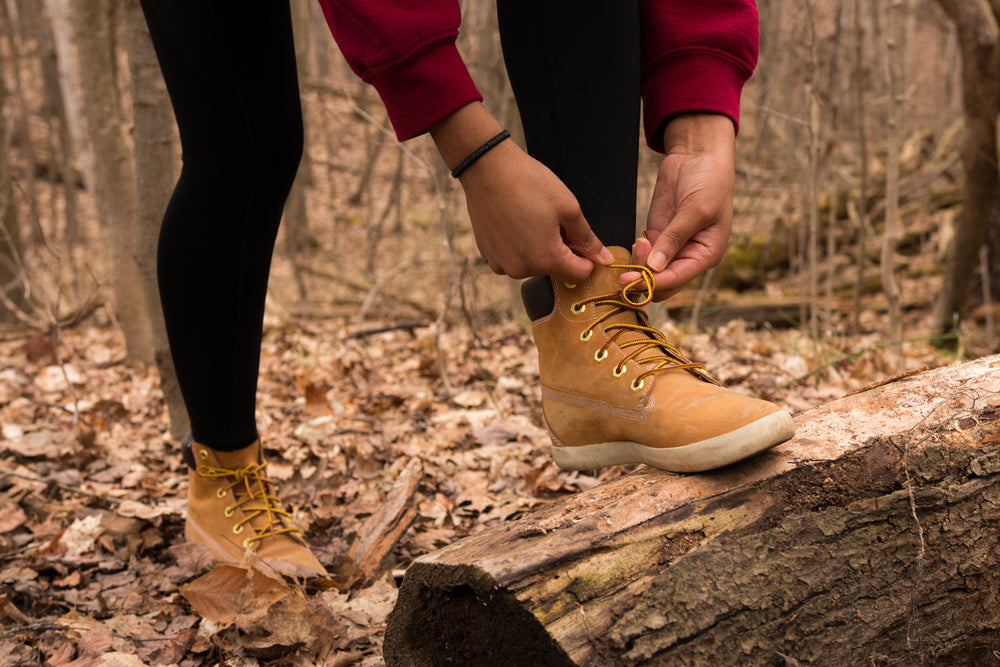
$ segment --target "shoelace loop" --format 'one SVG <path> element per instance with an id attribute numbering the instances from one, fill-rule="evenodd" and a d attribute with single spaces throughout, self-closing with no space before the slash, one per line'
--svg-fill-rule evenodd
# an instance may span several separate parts
<path id="1" fill-rule="evenodd" d="M 226 508 L 226 515 L 230 516 L 237 509 L 241 509 L 245 515 L 233 528 L 233 533 L 240 534 L 248 523 L 256 533 L 245 541 L 244 545 L 282 534 L 300 532 L 298 528 L 284 525 L 291 515 L 281 507 L 281 500 L 273 493 L 271 480 L 263 474 L 268 463 L 264 463 L 252 464 L 240 469 L 225 468 L 206 465 L 199 466 L 196 471 L 198 475 L 209 479 L 232 478 L 230 482 L 218 491 L 220 498 L 229 490 L 233 491 L 236 502 Z M 253 526 L 250 522 L 263 515 L 264 523 L 260 527 Z"/>
<path id="2" fill-rule="evenodd" d="M 624 353 L 626 348 L 636 348 L 626 354 L 612 371 L 616 378 L 624 374 L 627 363 L 632 360 L 644 366 L 652 364 L 634 379 L 631 386 L 634 392 L 644 387 L 644 378 L 659 373 L 678 370 L 686 370 L 704 380 L 716 385 L 721 384 L 707 372 L 703 364 L 692 362 L 684 357 L 678 349 L 667 342 L 662 333 L 651 326 L 644 308 L 653 300 L 655 280 L 651 270 L 644 266 L 627 264 L 611 264 L 608 268 L 621 269 L 627 272 L 638 272 L 640 277 L 623 286 L 621 290 L 611 293 L 592 296 L 576 301 L 573 305 L 573 312 L 581 312 L 586 305 L 609 306 L 608 310 L 587 326 L 579 336 L 582 341 L 588 341 L 594 329 L 600 326 L 608 338 L 595 354 L 595 360 L 602 361 L 607 355 L 608 348 L 625 332 L 642 332 L 647 338 L 625 341 L 617 345 Z M 603 322 L 628 310 L 636 314 L 639 323 L 612 323 L 602 327 Z M 646 351 L 658 350 L 663 353 L 639 359 Z"/>

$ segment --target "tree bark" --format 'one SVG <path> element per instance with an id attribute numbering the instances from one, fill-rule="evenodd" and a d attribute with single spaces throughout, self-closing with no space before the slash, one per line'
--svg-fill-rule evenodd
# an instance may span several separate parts
<path id="1" fill-rule="evenodd" d="M 23 246 L 13 198 L 13 180 L 10 169 L 9 151 L 10 147 L 10 134 L 4 111 L 7 105 L 8 95 L 4 82 L 0 77 L 0 291 L 4 298 L 0 300 L 0 322 L 11 322 L 17 319 L 13 309 L 26 309 L 23 288 L 19 285 L 21 261 Z"/>
<path id="2" fill-rule="evenodd" d="M 935 306 L 933 325 L 935 332 L 942 333 L 952 330 L 963 313 L 980 247 L 985 243 L 992 208 L 998 192 L 997 144 L 996 125 L 1000 104 L 1000 29 L 988 0 L 937 0 L 939 4 L 955 25 L 958 37 L 962 63 L 962 92 L 965 120 L 964 149 L 962 153 L 964 188 L 962 213 L 950 251 L 941 292 Z"/>
<path id="3" fill-rule="evenodd" d="M 131 151 L 127 141 L 115 74 L 112 32 L 107 0 L 46 0 L 52 23 L 71 131 L 78 148 L 88 188 L 95 196 L 110 260 L 110 281 L 115 299 L 117 316 L 125 335 L 128 359 L 148 363 L 154 362 L 152 338 L 142 281 L 133 255 L 136 212 L 135 178 Z"/>
<path id="4" fill-rule="evenodd" d="M 408 570 L 387 627 L 384 654 L 388 665 L 463 664 L 545 665 L 730 664 L 974 664 L 989 659 L 1000 625 L 1000 551 L 1000 356 L 902 378 L 798 415 L 794 440 L 749 461 L 707 474 L 678 476 L 646 468 L 567 499 L 523 519 L 488 530 L 418 559 Z"/>
<path id="5" fill-rule="evenodd" d="M 129 66 L 132 88 L 133 131 L 137 204 L 134 234 L 134 255 L 148 309 L 154 357 L 159 373 L 161 389 L 169 412 L 171 436 L 179 442 L 190 429 L 190 423 L 177 379 L 168 342 L 157 282 L 156 259 L 160 226 L 176 180 L 174 165 L 174 121 L 169 99 L 141 8 L 138 0 L 130 0 L 126 6 L 129 40 Z"/>

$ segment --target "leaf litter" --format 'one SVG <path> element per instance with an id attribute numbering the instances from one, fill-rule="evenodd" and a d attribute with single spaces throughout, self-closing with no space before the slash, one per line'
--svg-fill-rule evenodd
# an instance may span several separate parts
<path id="1" fill-rule="evenodd" d="M 216 563 L 205 548 L 183 542 L 183 504 L 187 474 L 169 426 L 155 371 L 108 361 L 123 357 L 123 340 L 109 329 L 89 325 L 60 333 L 60 365 L 52 363 L 56 345 L 47 337 L 12 335 L 0 341 L 0 452 L 0 666 L 42 664 L 63 667 L 110 665 L 381 665 L 381 641 L 402 573 L 416 557 L 630 471 L 621 466 L 598 472 L 562 472 L 552 463 L 541 418 L 536 356 L 530 337 L 511 324 L 479 327 L 474 337 L 465 326 L 446 327 L 437 334 L 424 327 L 351 339 L 345 320 L 278 322 L 269 317 L 262 352 L 258 418 L 271 473 L 296 522 L 337 585 L 321 591 L 308 590 L 252 561 L 241 568 Z M 752 331 L 737 320 L 706 334 L 664 323 L 666 333 L 695 359 L 712 359 L 710 370 L 736 390 L 765 395 L 795 410 L 806 409 L 895 372 L 886 353 L 877 349 L 877 336 L 848 342 L 853 349 L 869 345 L 872 352 L 838 363 L 839 350 L 818 345 L 799 331 Z M 910 367 L 941 365 L 950 361 L 926 345 L 908 345 L 904 361 Z M 827 369 L 780 389 L 828 362 Z"/>

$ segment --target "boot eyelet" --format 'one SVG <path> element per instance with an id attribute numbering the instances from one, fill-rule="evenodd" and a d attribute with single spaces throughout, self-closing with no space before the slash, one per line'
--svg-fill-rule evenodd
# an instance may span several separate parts
<path id="1" fill-rule="evenodd" d="M 633 380 L 630 386 L 633 392 L 638 391 L 643 388 L 644 384 L 644 379 L 636 379 L 638 380 Z"/>
<path id="2" fill-rule="evenodd" d="M 584 331 L 580 334 L 579 338 L 582 342 L 586 342 L 590 340 L 593 334 L 593 329 Z"/>
<path id="3" fill-rule="evenodd" d="M 568 283 L 564 283 L 564 286 L 569 289 L 574 289 L 576 286 L 576 284 Z"/>
<path id="4" fill-rule="evenodd" d="M 217 490 L 216 494 L 219 499 L 224 498 L 226 494 L 226 490 L 221 488 Z"/>
<path id="5" fill-rule="evenodd" d="M 594 359 L 599 363 L 606 359 L 608 355 L 608 351 L 606 350 L 598 350 L 594 355 Z"/>
<path id="6" fill-rule="evenodd" d="M 249 548 L 251 542 L 249 538 L 248 538 L 244 540 L 243 545 L 244 548 Z"/>
<path id="7" fill-rule="evenodd" d="M 201 459 L 207 459 L 208 457 L 208 451 L 204 449 L 200 450 L 199 451 L 199 455 Z"/>
<path id="8" fill-rule="evenodd" d="M 231 518 L 232 517 L 234 513 L 234 509 L 233 507 L 229 507 L 227 506 L 224 510 L 224 514 L 227 518 Z"/>
<path id="9" fill-rule="evenodd" d="M 627 368 L 623 366 L 616 366 L 613 372 L 614 377 L 619 378 L 623 376 L 627 372 Z"/>
<path id="10" fill-rule="evenodd" d="M 234 534 L 240 534 L 243 530 L 243 526 L 242 524 L 240 525 L 234 526 L 233 531 Z"/>
<path id="11" fill-rule="evenodd" d="M 582 314 L 586 309 L 586 304 L 582 304 L 578 302 L 574 302 L 571 306 L 570 310 L 574 314 Z"/>

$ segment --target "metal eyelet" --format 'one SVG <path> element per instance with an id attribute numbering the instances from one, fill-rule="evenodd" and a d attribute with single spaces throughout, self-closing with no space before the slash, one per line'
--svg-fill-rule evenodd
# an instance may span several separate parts
<path id="1" fill-rule="evenodd" d="M 584 331 L 580 334 L 579 338 L 582 342 L 586 342 L 590 340 L 593 334 L 593 329 Z"/>
<path id="2" fill-rule="evenodd" d="M 217 497 L 221 499 L 222 498 L 224 498 L 226 494 L 226 490 L 221 488 L 217 490 Z"/>
<path id="3" fill-rule="evenodd" d="M 250 538 L 248 538 L 244 540 L 243 545 L 244 548 L 249 548 L 251 542 Z"/>
<path id="4" fill-rule="evenodd" d="M 637 380 L 633 380 L 630 386 L 633 392 L 638 391 L 643 388 L 644 384 L 644 379 L 639 379 Z"/>
<path id="5" fill-rule="evenodd" d="M 234 534 L 240 534 L 243 530 L 243 526 L 242 524 L 240 525 L 234 526 L 233 531 Z"/>
<path id="6" fill-rule="evenodd" d="M 576 284 L 566 283 L 564 283 L 564 286 L 569 289 L 574 289 L 576 286 Z"/>
<path id="7" fill-rule="evenodd" d="M 608 355 L 608 351 L 606 349 L 602 350 L 598 350 L 594 355 L 594 359 L 599 363 L 606 359 Z"/>
<path id="8" fill-rule="evenodd" d="M 234 512 L 234 508 L 232 507 L 226 507 L 224 510 L 224 514 L 227 518 L 231 518 L 233 516 Z"/>
<path id="9" fill-rule="evenodd" d="M 571 306 L 570 310 L 574 314 L 582 314 L 586 309 L 586 304 L 582 304 L 578 302 L 574 302 Z"/>
<path id="10" fill-rule="evenodd" d="M 209 458 L 208 457 L 208 451 L 204 449 L 200 450 L 199 449 L 199 454 L 200 458 L 205 459 Z"/>
<path id="11" fill-rule="evenodd" d="M 627 372 L 627 368 L 623 366 L 616 366 L 613 372 L 614 377 L 619 378 L 623 376 Z"/>

